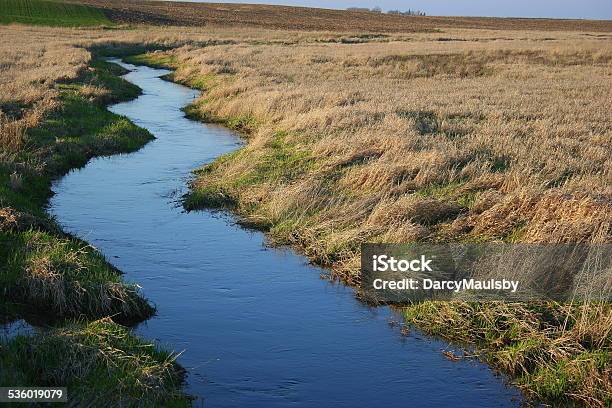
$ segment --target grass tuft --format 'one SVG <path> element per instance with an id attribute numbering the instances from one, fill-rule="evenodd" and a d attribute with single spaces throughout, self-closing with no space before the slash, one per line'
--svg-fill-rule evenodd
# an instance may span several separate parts
<path id="1" fill-rule="evenodd" d="M 143 342 L 127 329 L 106 318 L 88 323 L 73 323 L 61 328 L 52 329 L 29 336 L 19 336 L 8 342 L 1 343 L 0 363 L 3 368 L 0 372 L 0 385 L 5 386 L 30 386 L 67 387 L 69 404 L 76 406 L 157 406 L 180 407 L 190 406 L 190 400 L 181 390 L 184 372 L 175 362 L 176 356 L 150 343 Z"/>

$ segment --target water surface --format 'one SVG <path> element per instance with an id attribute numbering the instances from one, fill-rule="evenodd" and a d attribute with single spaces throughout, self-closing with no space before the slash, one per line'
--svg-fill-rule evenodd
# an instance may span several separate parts
<path id="1" fill-rule="evenodd" d="M 142 88 L 145 93 L 135 100 L 110 107 L 113 112 L 126 116 L 158 138 L 136 153 L 95 159 L 82 169 L 73 171 L 56 183 L 49 210 L 64 228 L 98 247 L 111 262 L 126 273 L 126 279 L 141 284 L 144 294 L 158 306 L 158 315 L 135 328 L 137 332 L 182 353 L 178 361 L 188 370 L 188 391 L 202 399 L 206 407 L 469 407 L 480 406 L 495 407 L 518 406 L 519 392 L 509 387 L 486 366 L 474 361 L 448 361 L 440 351 L 448 346 L 412 330 L 406 337 L 388 323 L 401 320 L 389 308 L 370 308 L 355 299 L 352 289 L 319 278 L 322 271 L 291 251 L 266 248 L 263 234 L 242 229 L 228 215 L 209 211 L 184 213 L 178 201 L 185 192 L 191 170 L 241 146 L 240 137 L 225 128 L 189 121 L 180 109 L 199 95 L 195 91 L 158 78 L 169 71 L 120 63 L 132 71 L 124 77 Z"/>

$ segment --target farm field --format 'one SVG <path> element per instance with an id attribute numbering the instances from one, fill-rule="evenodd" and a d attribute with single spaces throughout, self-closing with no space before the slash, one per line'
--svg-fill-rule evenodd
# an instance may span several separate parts
<path id="1" fill-rule="evenodd" d="M 111 24 L 102 11 L 98 9 L 86 5 L 65 3 L 52 0 L 0 0 L 0 24 L 5 24 L 14 22 L 25 24 L 53 26 L 86 26 Z"/>
<path id="2" fill-rule="evenodd" d="M 125 372 L 136 372 L 129 395 L 145 395 L 146 363 L 171 396 L 153 395 L 151 403 L 189 404 L 180 390 L 181 371 L 164 349 L 141 353 L 140 340 L 127 334 L 117 323 L 148 318 L 155 310 L 134 285 L 127 282 L 96 250 L 65 234 L 44 212 L 52 181 L 95 156 L 136 150 L 152 139 L 147 132 L 103 108 L 110 103 L 134 98 L 140 92 L 116 77 L 124 72 L 102 59 L 118 55 L 133 63 L 173 69 L 168 79 L 204 91 L 185 111 L 193 119 L 222 124 L 241 133 L 247 145 L 197 170 L 184 206 L 190 210 L 214 207 L 232 210 L 245 224 L 264 231 L 271 245 L 292 247 L 349 285 L 359 284 L 359 246 L 365 242 L 472 242 L 605 244 L 612 242 L 612 116 L 612 21 L 600 21 L 406 17 L 285 7 L 87 0 L 86 5 L 29 0 L 0 0 L 1 23 L 23 23 L 0 26 L 0 244 L 4 320 L 21 317 L 20 306 L 56 311 L 64 319 L 55 330 L 33 341 L 41 352 L 58 343 L 57 351 L 72 356 L 79 344 L 116 350 L 106 361 L 101 355 L 87 355 L 98 369 L 115 361 L 128 361 L 114 372 L 117 386 Z M 612 309 L 608 302 L 582 305 L 539 304 L 478 305 L 428 302 L 402 310 L 406 321 L 433 335 L 478 346 L 481 358 L 510 376 L 529 398 L 550 403 L 607 406 L 612 402 L 611 363 Z M 16 352 L 0 361 L 29 378 L 37 374 L 25 368 L 27 338 L 7 346 Z M 42 24 L 67 27 L 118 24 L 115 29 L 30 26 Z M 74 325 L 71 320 L 79 316 L 90 322 Z M 345 18 L 355 23 L 345 32 Z M 116 323 L 104 318 L 120 313 Z M 96 383 L 95 372 L 86 381 Z"/>
<path id="3" fill-rule="evenodd" d="M 447 28 L 469 28 L 503 30 L 524 30 L 609 32 L 609 22 L 589 20 L 572 20 L 499 18 L 404 16 L 357 11 L 336 10 L 317 8 L 243 4 L 179 2 L 100 0 L 85 0 L 85 3 L 105 10 L 110 19 L 117 22 L 182 26 L 206 26 L 210 25 L 233 26 L 247 26 L 273 29 L 321 31 L 328 30 L 334 31 L 395 32 L 435 31 Z"/>

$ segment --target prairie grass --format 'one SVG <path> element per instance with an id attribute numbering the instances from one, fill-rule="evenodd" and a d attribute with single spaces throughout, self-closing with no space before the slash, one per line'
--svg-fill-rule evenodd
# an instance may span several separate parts
<path id="1" fill-rule="evenodd" d="M 492 240 L 538 243 L 587 242 L 610 242 L 611 208 L 609 156 L 612 124 L 607 111 L 610 92 L 609 78 L 612 50 L 606 43 L 573 40 L 550 42 L 505 41 L 503 45 L 485 42 L 439 43 L 425 39 L 421 41 L 335 45 L 230 44 L 203 48 L 186 46 L 166 53 L 150 54 L 149 59 L 173 60 L 173 79 L 188 84 L 193 76 L 210 78 L 210 89 L 187 112 L 204 120 L 221 121 L 246 133 L 250 143 L 243 151 L 217 161 L 200 171 L 187 207 L 193 208 L 207 200 L 233 203 L 244 218 L 265 228 L 289 224 L 292 228 L 273 228 L 270 235 L 275 243 L 296 245 L 349 281 L 359 280 L 355 272 L 344 267 L 355 264 L 360 242 Z"/>

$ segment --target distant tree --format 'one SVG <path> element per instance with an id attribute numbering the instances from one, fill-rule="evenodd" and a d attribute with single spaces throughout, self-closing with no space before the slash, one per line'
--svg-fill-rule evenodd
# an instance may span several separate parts
<path id="1" fill-rule="evenodd" d="M 413 16 L 424 16 L 427 14 L 419 10 L 415 10 L 409 9 L 406 11 L 394 10 L 390 10 L 386 13 L 389 14 L 398 15 Z"/>
<path id="2" fill-rule="evenodd" d="M 370 9 L 369 8 L 357 7 L 349 7 L 345 10 L 350 11 L 368 12 L 381 13 L 382 13 L 382 9 L 378 6 L 377 6 Z"/>

